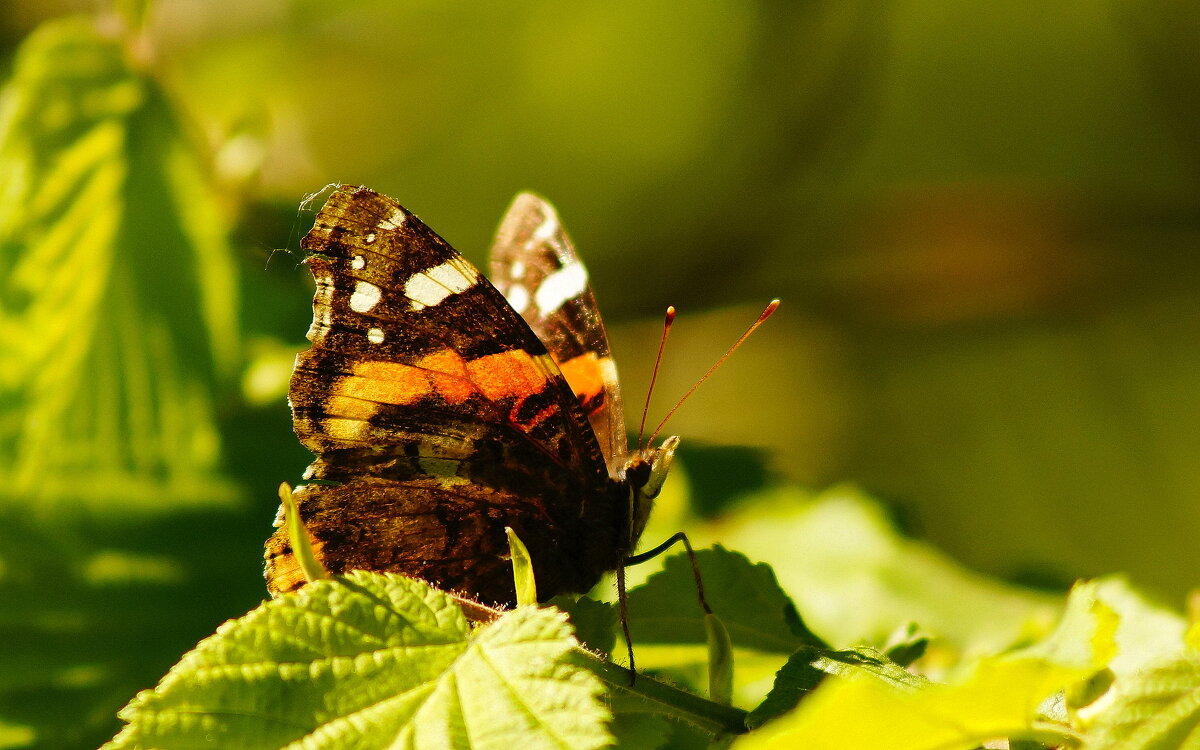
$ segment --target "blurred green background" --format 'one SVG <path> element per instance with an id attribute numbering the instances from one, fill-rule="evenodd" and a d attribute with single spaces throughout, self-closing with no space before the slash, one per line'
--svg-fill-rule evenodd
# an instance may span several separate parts
<path id="1" fill-rule="evenodd" d="M 665 306 L 680 309 L 651 416 L 662 414 L 773 296 L 783 308 L 672 421 L 698 499 L 715 486 L 725 498 L 782 480 L 816 488 L 849 480 L 885 501 L 905 528 L 985 574 L 1054 588 L 1078 577 L 1122 570 L 1171 599 L 1196 585 L 1194 546 L 1200 531 L 1200 130 L 1200 7 L 1184 0 L 1063 2 L 644 2 L 396 3 L 384 1 L 164 0 L 96 12 L 97 2 L 11 0 L 0 7 L 0 68 L 8 79 L 0 145 L 3 389 L 0 407 L 0 577 L 6 654 L 1 659 L 0 747 L 22 746 L 22 731 L 61 710 L 63 691 L 92 713 L 78 724 L 104 738 L 113 710 L 222 620 L 251 608 L 263 594 L 257 571 L 280 480 L 296 481 L 308 458 L 292 436 L 284 396 L 291 356 L 305 344 L 312 281 L 292 254 L 313 213 L 296 207 L 328 182 L 361 183 L 394 196 L 479 264 L 503 209 L 518 190 L 535 189 L 555 203 L 592 273 L 633 409 L 640 405 Z M 65 31 L 56 19 L 81 10 L 88 21 Z M 96 635 L 96 611 L 125 611 Z M 171 608 L 186 584 L 189 610 Z"/>

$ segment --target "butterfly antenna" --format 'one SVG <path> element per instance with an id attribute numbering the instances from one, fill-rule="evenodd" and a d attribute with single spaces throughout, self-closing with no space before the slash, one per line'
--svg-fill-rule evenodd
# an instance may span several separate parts
<path id="1" fill-rule="evenodd" d="M 647 442 L 647 445 L 651 444 L 667 422 L 680 407 L 704 381 L 708 379 L 751 334 L 775 312 L 780 304 L 780 300 L 776 299 L 771 301 L 760 315 L 725 353 L 679 400 L 669 411 L 656 428 Z"/>
<path id="2" fill-rule="evenodd" d="M 666 311 L 663 330 L 658 351 L 652 373 L 650 384 L 648 388 L 638 433 L 637 450 L 640 451 L 642 447 L 642 439 L 652 394 L 659 370 L 668 335 L 675 318 L 676 312 L 674 306 L 669 306 Z"/>

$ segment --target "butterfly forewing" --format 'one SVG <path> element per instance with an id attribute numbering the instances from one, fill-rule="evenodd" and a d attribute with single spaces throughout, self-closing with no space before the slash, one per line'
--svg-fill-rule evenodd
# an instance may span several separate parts
<path id="1" fill-rule="evenodd" d="M 586 272 L 552 205 L 532 193 L 523 193 L 515 199 L 500 225 L 490 256 L 491 280 L 542 341 L 563 372 L 582 405 L 602 449 L 611 474 L 616 476 L 626 462 L 627 442 L 619 383 L 604 326 Z"/>
<path id="2" fill-rule="evenodd" d="M 442 438 L 439 454 L 451 450 L 452 443 L 468 443 L 483 425 L 502 439 L 524 443 L 541 452 L 547 461 L 570 473 L 585 473 L 597 464 L 597 443 L 543 345 L 476 269 L 423 223 L 386 196 L 364 189 L 340 188 L 331 195 L 302 246 L 312 254 L 306 261 L 316 280 L 313 323 L 308 334 L 313 347 L 298 356 L 289 394 L 297 431 L 305 445 L 319 454 L 332 450 L 365 448 L 386 455 L 391 447 L 409 449 L 423 434 Z"/>

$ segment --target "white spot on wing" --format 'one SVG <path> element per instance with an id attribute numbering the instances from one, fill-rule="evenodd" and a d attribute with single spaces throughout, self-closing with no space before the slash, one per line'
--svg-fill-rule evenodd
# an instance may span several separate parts
<path id="1" fill-rule="evenodd" d="M 521 284 L 514 284 L 506 293 L 506 297 L 510 305 L 519 313 L 523 314 L 529 303 L 529 296 L 527 291 Z"/>
<path id="2" fill-rule="evenodd" d="M 581 264 L 576 262 L 565 266 L 546 277 L 536 290 L 534 299 L 539 313 L 545 317 L 556 311 L 567 301 L 583 293 L 587 286 L 587 272 Z"/>
<path id="3" fill-rule="evenodd" d="M 512 263 L 509 274 L 511 279 L 519 279 L 523 278 L 527 270 L 524 261 L 518 260 Z"/>
<path id="4" fill-rule="evenodd" d="M 310 326 L 307 336 L 309 340 L 315 343 L 319 343 L 324 341 L 332 326 L 331 308 L 325 307 L 321 311 Z"/>
<path id="5" fill-rule="evenodd" d="M 532 234 L 532 239 L 540 241 L 548 241 L 553 238 L 558 231 L 559 227 L 557 219 L 554 215 L 549 215 L 544 220 Z"/>
<path id="6" fill-rule="evenodd" d="M 405 284 L 404 293 L 411 301 L 412 310 L 419 310 L 439 304 L 449 296 L 463 292 L 475 285 L 479 277 L 475 268 L 462 258 L 456 258 L 412 275 Z"/>
<path id="7" fill-rule="evenodd" d="M 377 226 L 381 229 L 386 230 L 394 230 L 399 228 L 406 220 L 406 214 L 404 210 L 398 207 L 392 213 L 389 217 L 380 221 Z"/>
<path id="8" fill-rule="evenodd" d="M 600 359 L 600 368 L 602 378 L 606 384 L 614 384 L 618 382 L 618 375 L 615 360 L 610 356 Z"/>
<path id="9" fill-rule="evenodd" d="M 370 231 L 365 237 L 365 243 L 369 244 L 374 243 L 377 237 L 376 233 Z"/>
<path id="10" fill-rule="evenodd" d="M 367 340 L 374 344 L 381 344 L 385 339 L 385 335 L 381 328 L 372 327 L 367 331 Z"/>
<path id="11" fill-rule="evenodd" d="M 354 270 L 362 270 L 366 265 L 366 261 L 363 255 L 355 255 L 351 262 L 351 268 Z"/>
<path id="12" fill-rule="evenodd" d="M 368 282 L 362 281 L 358 281 L 354 291 L 349 300 L 349 306 L 353 311 L 361 313 L 367 313 L 379 303 L 382 297 L 382 292 L 380 288 Z"/>

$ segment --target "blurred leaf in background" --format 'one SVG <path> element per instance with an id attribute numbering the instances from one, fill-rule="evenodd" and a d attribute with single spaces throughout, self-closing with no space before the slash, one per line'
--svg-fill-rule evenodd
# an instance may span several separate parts
<path id="1" fill-rule="evenodd" d="M 46 26 L 26 42 L 5 97 L 1 228 L 4 245 L 5 354 L 13 365 L 5 368 L 5 474 L 10 477 L 8 501 L 33 514 L 61 512 L 63 501 L 91 501 L 101 511 L 160 510 L 183 503 L 229 503 L 233 489 L 213 483 L 220 441 L 213 418 L 213 389 L 219 376 L 229 377 L 238 357 L 235 278 L 225 227 L 188 142 L 166 99 L 151 81 L 128 68 L 121 44 L 101 38 L 87 22 L 70 21 Z"/>
<path id="2" fill-rule="evenodd" d="M 245 574 L 255 549 L 229 550 L 230 527 L 245 526 L 242 491 L 220 470 L 221 439 L 215 413 L 218 384 L 233 375 L 240 355 L 236 311 L 237 281 L 227 238 L 228 230 L 192 138 L 157 83 L 138 68 L 131 39 L 101 32 L 93 20 L 67 19 L 44 24 L 22 44 L 0 108 L 0 352 L 0 475 L 4 476 L 0 516 L 0 716 L 47 746 L 73 746 L 104 738 L 114 709 L 225 615 L 232 602 L 251 600 Z M 240 583 L 231 586 L 226 579 L 236 570 Z"/>

